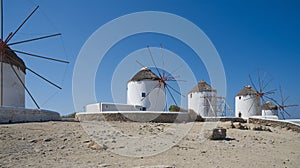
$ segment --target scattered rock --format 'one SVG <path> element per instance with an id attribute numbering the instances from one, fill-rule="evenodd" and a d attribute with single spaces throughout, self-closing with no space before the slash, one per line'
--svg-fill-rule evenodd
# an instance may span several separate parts
<path id="1" fill-rule="evenodd" d="M 66 146 L 64 145 L 59 148 L 60 149 L 65 149 Z"/>
<path id="2" fill-rule="evenodd" d="M 33 150 L 37 153 L 39 153 L 41 150 L 37 148 L 36 148 Z"/>
<path id="3" fill-rule="evenodd" d="M 49 142 L 53 140 L 53 138 L 48 138 L 44 139 L 44 142 Z"/>
<path id="4" fill-rule="evenodd" d="M 209 138 L 212 140 L 222 140 L 226 138 L 226 129 L 224 128 L 216 128 L 214 129 L 213 130 L 212 134 Z"/>
<path id="5" fill-rule="evenodd" d="M 179 147 L 179 145 L 177 144 L 172 147 Z"/>
<path id="6" fill-rule="evenodd" d="M 99 167 L 108 167 L 112 165 L 108 164 L 103 163 L 105 164 L 100 164 Z"/>
<path id="7" fill-rule="evenodd" d="M 254 126 L 252 129 L 252 130 L 257 131 L 265 131 L 272 132 L 270 128 L 260 125 L 258 126 Z"/>
<path id="8" fill-rule="evenodd" d="M 20 137 L 20 138 L 17 139 L 19 140 L 25 140 L 25 138 L 24 137 Z"/>
<path id="9" fill-rule="evenodd" d="M 93 150 L 107 150 L 108 148 L 105 144 L 101 145 L 93 141 L 92 141 L 88 144 L 88 148 L 92 149 Z"/>
<path id="10" fill-rule="evenodd" d="M 233 128 L 244 130 L 248 130 L 248 127 L 246 125 L 242 124 L 239 122 L 235 122 L 233 123 L 232 124 Z"/>
<path id="11" fill-rule="evenodd" d="M 233 125 L 233 128 L 240 129 L 241 124 L 239 122 L 235 122 L 231 125 Z"/>
<path id="12" fill-rule="evenodd" d="M 228 129 L 234 128 L 233 122 L 232 121 L 228 121 L 223 123 L 222 122 L 223 128 L 224 126 L 227 130 Z"/>
<path id="13" fill-rule="evenodd" d="M 32 140 L 29 140 L 29 143 L 37 143 L 39 141 L 35 139 Z"/>
<path id="14" fill-rule="evenodd" d="M 83 143 L 88 143 L 92 141 L 90 140 L 87 140 L 83 141 Z"/>

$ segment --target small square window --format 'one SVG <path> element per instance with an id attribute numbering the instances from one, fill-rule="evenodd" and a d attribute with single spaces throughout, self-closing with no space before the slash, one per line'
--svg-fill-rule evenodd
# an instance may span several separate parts
<path id="1" fill-rule="evenodd" d="M 143 106 L 142 111 L 146 111 L 146 107 L 144 107 Z"/>
<path id="2" fill-rule="evenodd" d="M 239 100 L 241 100 L 241 96 L 239 96 Z"/>
<path id="3" fill-rule="evenodd" d="M 146 97 L 146 93 L 144 92 L 142 92 L 142 97 Z"/>

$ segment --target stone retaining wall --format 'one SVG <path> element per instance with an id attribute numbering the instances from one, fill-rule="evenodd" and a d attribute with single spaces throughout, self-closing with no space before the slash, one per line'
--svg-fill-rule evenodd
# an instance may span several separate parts
<path id="1" fill-rule="evenodd" d="M 230 121 L 235 122 L 245 123 L 248 121 L 242 118 L 232 117 L 204 117 L 203 120 L 205 122 L 219 122 L 217 121 L 224 122 Z"/>
<path id="2" fill-rule="evenodd" d="M 286 121 L 280 120 L 271 120 L 265 119 L 253 118 L 249 118 L 249 123 L 259 124 L 262 125 L 274 127 L 286 128 L 286 129 L 295 131 L 300 133 L 300 126 L 296 124 Z"/>
<path id="3" fill-rule="evenodd" d="M 108 112 L 83 112 L 81 113 L 76 113 L 76 118 L 80 121 L 123 121 L 144 122 L 158 122 L 167 123 L 180 122 L 184 122 L 191 121 L 192 119 L 188 113 L 169 113 L 163 112 L 159 113 L 155 112 L 154 113 L 150 112 L 122 112 L 123 113 L 117 112 Z"/>
<path id="4" fill-rule="evenodd" d="M 0 110 L 0 123 L 13 123 L 28 122 L 32 122 L 51 121 L 56 121 L 61 120 L 60 115 L 59 113 L 51 111 L 46 110 L 32 109 L 19 108 L 11 107 L 1 107 Z"/>
<path id="5" fill-rule="evenodd" d="M 112 111 L 110 112 L 84 112 L 76 113 L 76 116 L 77 120 L 82 121 L 124 121 L 145 122 L 150 122 L 148 121 L 155 122 L 169 123 L 176 122 L 194 122 L 192 121 L 201 122 L 217 122 L 219 121 L 224 122 L 228 121 L 245 123 L 247 121 L 241 118 L 231 117 L 209 117 L 203 118 L 200 116 L 193 113 L 181 112 L 147 112 L 131 112 L 127 111 L 127 112 Z"/>

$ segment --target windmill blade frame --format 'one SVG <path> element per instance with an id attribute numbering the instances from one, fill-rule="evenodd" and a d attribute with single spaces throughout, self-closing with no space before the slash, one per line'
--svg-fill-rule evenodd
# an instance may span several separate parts
<path id="1" fill-rule="evenodd" d="M 152 62 L 154 65 L 156 70 L 159 75 L 160 78 L 162 78 L 162 76 L 160 72 L 157 67 L 155 62 L 151 51 L 149 46 L 147 46 L 149 52 Z"/>
<path id="2" fill-rule="evenodd" d="M 20 41 L 12 43 L 6 44 L 9 46 L 20 44 L 34 41 L 45 39 L 57 36 L 61 36 L 61 33 L 55 33 L 57 34 L 53 34 L 39 37 L 25 40 Z"/>
<path id="3" fill-rule="evenodd" d="M 41 75 L 34 71 L 28 67 L 26 66 L 25 68 L 40 78 L 52 85 L 59 89 L 63 89 L 61 87 L 47 79 Z M 16 63 L 18 62 L 14 59 L 10 57 L 7 57 L 8 59 Z"/>
<path id="4" fill-rule="evenodd" d="M 56 59 L 48 57 L 42 56 L 35 54 L 30 53 L 16 50 L 13 50 L 14 52 L 30 56 L 40 58 L 49 60 L 63 63 L 67 63 L 65 64 L 71 63 L 69 62 L 64 60 Z"/>
<path id="5" fill-rule="evenodd" d="M 167 87 L 171 87 L 169 88 L 171 89 L 176 93 L 183 97 L 186 97 L 183 95 L 178 91 L 168 84 L 167 83 Z"/>
<path id="6" fill-rule="evenodd" d="M 58 33 L 39 37 L 25 40 L 16 42 L 10 42 L 15 36 L 29 20 L 33 15 L 39 9 L 39 5 L 35 6 L 33 10 L 27 16 L 16 29 L 15 31 L 9 33 L 5 40 L 3 41 L 3 7 L 2 0 L 0 0 L 1 6 L 1 38 L 0 43 L 1 65 L 1 107 L 4 105 L 3 100 L 4 96 L 3 95 L 4 88 L 3 90 L 4 76 L 4 68 L 3 70 L 4 63 L 10 65 L 14 73 L 10 72 L 9 74 L 15 74 L 16 76 L 15 82 L 20 81 L 21 84 L 24 89 L 30 97 L 39 110 L 41 108 L 40 107 L 27 87 L 26 88 L 25 82 L 22 81 L 23 76 L 26 74 L 25 70 L 28 70 L 35 75 L 55 87 L 59 89 L 63 89 L 61 87 L 34 71 L 28 67 L 25 66 L 25 64 L 22 59 L 18 57 L 19 56 L 15 53 L 18 53 L 38 58 L 46 59 L 49 60 L 64 63 L 69 63 L 68 61 L 52 58 L 39 55 L 21 51 L 11 49 L 10 46 L 39 40 L 57 36 L 61 36 L 61 33 Z M 19 75 L 14 67 L 15 66 L 19 66 L 22 68 L 23 74 Z M 22 103 L 20 106 L 25 107 L 25 103 Z M 12 89 L 14 88 L 10 88 L 8 89 Z M 19 104 L 16 105 L 19 106 L 19 105 Z"/>
<path id="7" fill-rule="evenodd" d="M 176 101 L 169 88 L 167 87 L 166 87 L 168 92 L 170 95 L 172 99 L 176 106 L 178 106 Z"/>
<path id="8" fill-rule="evenodd" d="M 7 42 L 9 42 L 14 36 L 23 26 L 29 19 L 37 10 L 39 7 L 40 6 L 36 6 L 34 9 L 25 19 L 14 32 L 13 32 L 11 36 L 9 37 Z"/>
<path id="9" fill-rule="evenodd" d="M 168 92 L 168 93 L 172 99 L 176 106 L 177 106 L 177 103 L 175 98 L 171 91 L 177 92 L 175 93 L 181 96 L 184 97 L 186 97 L 183 95 L 178 91 L 167 83 L 169 81 L 173 82 L 177 82 L 180 80 L 176 80 L 177 77 L 171 77 L 171 75 L 170 73 L 166 74 L 164 67 L 160 70 L 157 66 L 150 48 L 149 45 L 147 47 L 152 64 L 153 64 L 156 71 L 157 75 L 159 79 L 159 83 L 163 83 L 164 84 L 165 98 L 167 98 L 168 97 L 166 92 Z M 162 46 L 162 44 L 160 44 L 160 54 L 163 60 L 162 64 L 165 66 L 164 60 L 164 56 Z M 176 69 L 176 71 L 182 66 L 182 64 L 180 67 Z M 167 101 L 166 102 L 167 104 Z"/>
<path id="10" fill-rule="evenodd" d="M 63 89 L 61 87 L 54 83 L 49 80 L 36 72 L 31 69 L 27 67 L 25 68 L 34 74 L 48 83 L 59 89 Z"/>

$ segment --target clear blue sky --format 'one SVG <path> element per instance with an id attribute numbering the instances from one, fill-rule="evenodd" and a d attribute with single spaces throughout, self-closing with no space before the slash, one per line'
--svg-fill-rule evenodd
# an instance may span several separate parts
<path id="1" fill-rule="evenodd" d="M 131 0 L 125 1 L 112 0 L 108 1 L 91 0 L 87 1 L 81 0 L 72 1 L 66 0 L 30 0 L 26 1 L 12 0 L 4 0 L 4 31 L 6 35 L 17 27 L 28 13 L 34 8 L 35 4 L 39 4 L 40 8 L 21 30 L 15 41 L 36 36 L 60 32 L 63 37 L 13 47 L 17 49 L 27 51 L 61 59 L 68 59 L 71 63 L 67 66 L 62 64 L 43 61 L 21 56 L 29 67 L 33 68 L 42 74 L 61 85 L 63 89 L 58 91 L 50 87 L 42 81 L 33 77 L 28 72 L 26 81 L 27 85 L 43 108 L 58 111 L 63 115 L 74 112 L 72 96 L 72 74 L 75 61 L 82 46 L 92 33 L 104 24 L 116 18 L 126 14 L 142 11 L 160 11 L 172 13 L 187 19 L 195 24 L 205 32 L 216 48 L 222 60 L 226 75 L 227 85 L 227 102 L 234 110 L 234 96 L 246 85 L 251 84 L 248 77 L 251 73 L 254 79 L 258 70 L 269 73 L 272 79 L 269 89 L 276 89 L 280 84 L 286 95 L 291 96 L 287 103 L 294 104 L 300 104 L 300 80 L 299 76 L 300 56 L 300 2 L 296 0 L 265 0 L 243 1 L 239 0 L 219 1 L 215 0 L 183 1 L 176 0 L 152 1 Z M 99 101 L 111 102 L 110 86 L 111 76 L 117 64 L 124 56 L 147 45 L 158 47 L 161 42 L 170 50 L 181 56 L 191 67 L 196 73 L 197 80 L 209 80 L 206 70 L 201 60 L 194 60 L 193 53 L 177 40 L 164 35 L 152 34 L 145 34 L 139 36 L 131 37 L 119 42 L 105 57 L 98 71 L 96 85 L 97 97 Z M 289 110 L 293 118 L 300 118 L 300 108 L 298 107 Z M 34 107 L 31 101 L 27 97 L 27 107 Z M 126 92 L 126 85 L 123 90 Z"/>

